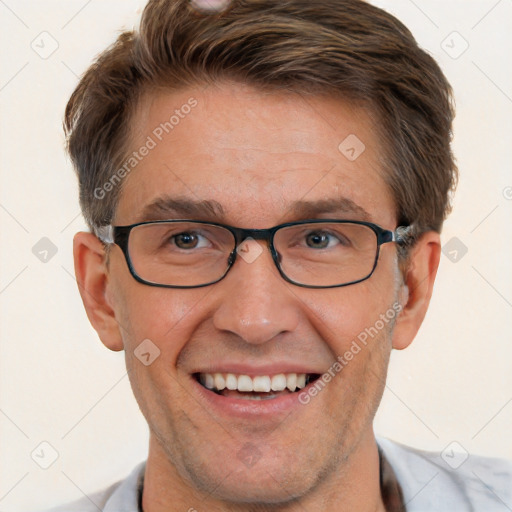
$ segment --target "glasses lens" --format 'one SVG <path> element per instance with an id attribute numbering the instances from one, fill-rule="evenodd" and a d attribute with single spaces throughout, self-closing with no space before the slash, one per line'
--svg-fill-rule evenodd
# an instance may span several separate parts
<path id="1" fill-rule="evenodd" d="M 235 240 L 233 235 L 230 231 L 220 227 L 206 224 L 189 222 L 164 222 L 166 223 L 144 224 L 133 228 L 130 234 L 128 250 L 133 269 L 138 276 L 144 280 L 157 284 L 172 286 L 199 286 L 213 282 L 221 278 L 227 272 L 229 256 L 235 246 Z"/>
<path id="2" fill-rule="evenodd" d="M 348 223 L 311 223 L 285 227 L 276 232 L 274 240 L 275 249 L 279 253 L 281 270 L 291 281 L 308 286 L 335 286 L 349 283 L 367 278 L 374 269 L 378 246 L 376 233 L 369 227 L 364 225 Z"/>

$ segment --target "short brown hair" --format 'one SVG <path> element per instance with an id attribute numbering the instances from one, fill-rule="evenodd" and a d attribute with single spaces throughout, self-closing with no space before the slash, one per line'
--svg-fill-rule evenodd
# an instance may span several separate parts
<path id="1" fill-rule="evenodd" d="M 385 177 L 394 197 L 399 224 L 416 226 L 418 233 L 428 230 L 440 231 L 445 217 L 450 209 L 450 197 L 457 180 L 457 171 L 450 145 L 454 111 L 451 87 L 434 59 L 419 47 L 408 29 L 390 14 L 361 0 L 232 0 L 223 12 L 201 12 L 187 0 L 151 0 L 145 8 L 139 31 L 122 33 L 111 47 L 104 51 L 86 72 L 68 102 L 65 115 L 67 146 L 79 179 L 81 208 L 89 227 L 94 231 L 111 222 L 118 200 L 121 183 L 99 199 L 97 192 L 113 176 L 125 160 L 130 144 L 130 124 L 135 107 L 141 95 L 158 86 L 171 90 L 225 79 L 236 80 L 259 88 L 308 94 L 328 94 L 361 102 L 375 118 L 385 153 L 383 157 Z"/>

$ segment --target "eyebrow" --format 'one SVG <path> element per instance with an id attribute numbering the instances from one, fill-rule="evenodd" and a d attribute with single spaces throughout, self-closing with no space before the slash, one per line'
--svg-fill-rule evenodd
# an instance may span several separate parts
<path id="1" fill-rule="evenodd" d="M 206 221 L 210 220 L 225 223 L 225 212 L 221 204 L 214 200 L 196 200 L 184 197 L 161 196 L 144 207 L 140 216 L 140 221 L 166 220 L 184 218 Z M 348 214 L 352 217 L 356 217 L 360 220 L 370 220 L 370 215 L 366 210 L 350 199 L 343 197 L 329 198 L 312 201 L 300 200 L 292 202 L 285 214 L 286 217 L 291 217 L 295 220 L 312 219 L 324 214 Z"/>
<path id="2" fill-rule="evenodd" d="M 356 216 L 361 220 L 370 220 L 370 214 L 362 207 L 350 199 L 343 197 L 329 198 L 313 201 L 298 200 L 292 203 L 290 209 L 291 214 L 295 217 L 306 219 L 307 218 L 314 218 L 323 214 L 348 214 Z"/>
<path id="3" fill-rule="evenodd" d="M 213 218 L 217 218 L 224 219 L 224 211 L 221 204 L 213 200 L 194 200 L 187 198 L 163 196 L 155 200 L 144 207 L 140 216 L 142 221 L 165 220 L 171 219 L 175 217 L 191 218 L 201 220 L 207 220 Z"/>

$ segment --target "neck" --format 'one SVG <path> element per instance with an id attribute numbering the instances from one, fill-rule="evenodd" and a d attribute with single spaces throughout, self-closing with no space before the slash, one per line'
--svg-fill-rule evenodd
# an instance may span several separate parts
<path id="1" fill-rule="evenodd" d="M 188 475 L 173 464 L 157 439 L 151 434 L 149 452 L 145 474 L 142 504 L 144 512 L 175 512 L 208 510 L 210 512 L 297 512 L 305 510 L 311 512 L 386 512 L 381 498 L 379 456 L 374 434 L 371 430 L 367 435 L 363 436 L 358 444 L 346 460 L 339 460 L 335 469 L 320 479 L 320 483 L 302 497 L 280 503 L 245 503 L 225 501 L 218 496 L 217 490 L 222 487 L 222 481 L 209 490 L 199 489 Z"/>

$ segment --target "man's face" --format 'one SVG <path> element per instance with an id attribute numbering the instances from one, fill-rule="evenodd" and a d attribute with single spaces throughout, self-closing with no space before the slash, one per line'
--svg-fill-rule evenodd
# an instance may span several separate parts
<path id="1" fill-rule="evenodd" d="M 326 289 L 302 288 L 286 282 L 279 274 L 264 243 L 254 241 L 265 250 L 251 263 L 239 257 L 224 280 L 205 288 L 185 289 L 157 288 L 138 283 L 129 272 L 120 248 L 114 245 L 111 255 L 108 295 L 120 325 L 132 387 L 152 432 L 152 451 L 165 467 L 185 483 L 227 501 L 283 502 L 307 493 L 319 485 L 327 486 L 333 476 L 348 470 L 373 437 L 371 424 L 382 393 L 391 344 L 392 322 L 386 323 L 343 367 L 334 378 L 304 405 L 298 393 L 279 393 L 274 399 L 263 400 L 219 395 L 201 385 L 196 377 L 199 373 L 268 376 L 293 373 L 322 374 L 350 349 L 354 340 L 391 308 L 399 293 L 395 244 L 382 245 L 378 265 L 371 279 L 351 286 Z M 360 108 L 333 99 L 261 92 L 240 85 L 224 84 L 145 98 L 134 117 L 133 151 L 139 149 L 150 135 L 157 143 L 127 177 L 114 220 L 117 226 L 146 220 L 189 218 L 215 221 L 246 228 L 264 228 L 313 216 L 292 209 L 293 202 L 346 198 L 359 207 L 314 214 L 314 218 L 369 220 L 391 231 L 396 228 L 395 206 L 382 176 L 380 143 L 368 117 Z M 162 198 L 216 201 L 224 213 L 155 211 L 148 216 L 147 206 Z M 160 355 L 147 367 L 134 356 L 135 349 L 147 338 L 160 349 Z M 365 149 L 353 162 L 337 148 L 352 133 L 365 144 Z M 178 109 L 183 116 L 160 142 L 153 131 Z M 182 108 L 192 98 L 198 102 L 186 116 Z"/>

